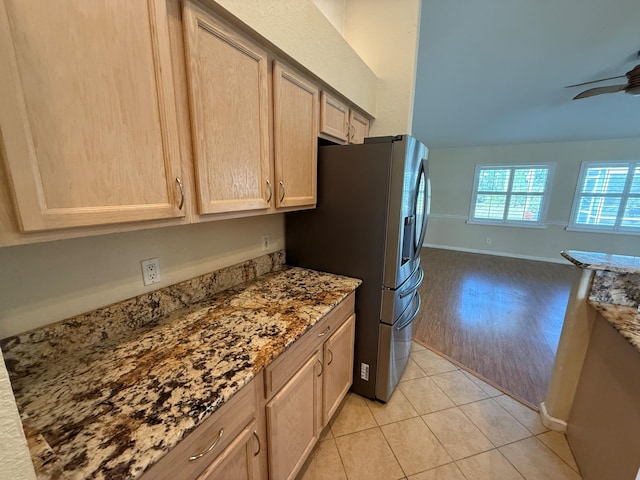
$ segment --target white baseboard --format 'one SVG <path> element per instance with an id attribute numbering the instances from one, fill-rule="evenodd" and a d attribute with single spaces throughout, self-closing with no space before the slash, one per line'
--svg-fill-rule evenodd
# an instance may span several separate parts
<path id="1" fill-rule="evenodd" d="M 541 257 L 517 254 L 506 252 L 500 252 L 458 247 L 444 245 L 424 243 L 423 247 L 458 251 L 470 253 L 474 253 L 498 256 L 522 259 L 569 265 L 571 263 L 561 257 L 557 259 L 553 258 Z"/>
<path id="2" fill-rule="evenodd" d="M 540 403 L 540 415 L 543 425 L 552 430 L 564 433 L 566 433 L 567 429 L 567 422 L 558 418 L 551 416 L 547 410 L 545 402 Z"/>

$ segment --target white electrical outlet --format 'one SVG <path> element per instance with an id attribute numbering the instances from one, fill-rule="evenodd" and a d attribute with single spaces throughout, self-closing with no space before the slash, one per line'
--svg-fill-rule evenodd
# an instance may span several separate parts
<path id="1" fill-rule="evenodd" d="M 368 381 L 369 379 L 369 365 L 365 363 L 361 363 L 361 368 L 360 375 L 362 380 L 364 380 Z"/>
<path id="2" fill-rule="evenodd" d="M 270 236 L 267 234 L 263 234 L 261 238 L 261 240 L 262 250 L 266 250 L 269 248 L 270 242 Z"/>
<path id="3" fill-rule="evenodd" d="M 141 262 L 143 277 L 143 281 L 145 286 L 160 282 L 160 276 L 159 263 L 158 258 L 151 258 L 153 259 L 148 259 Z"/>

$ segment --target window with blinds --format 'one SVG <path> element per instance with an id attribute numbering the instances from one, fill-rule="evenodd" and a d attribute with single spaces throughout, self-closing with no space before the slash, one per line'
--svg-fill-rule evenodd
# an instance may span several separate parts
<path id="1" fill-rule="evenodd" d="M 570 228 L 582 230 L 619 232 L 640 234 L 640 161 L 632 162 L 583 162 L 575 195 L 572 211 Z"/>
<path id="2" fill-rule="evenodd" d="M 547 165 L 525 165 L 503 166 L 477 165 L 475 170 L 473 192 L 469 219 L 469 223 L 484 223 L 523 226 L 535 226 L 544 224 L 552 173 L 552 164 Z"/>

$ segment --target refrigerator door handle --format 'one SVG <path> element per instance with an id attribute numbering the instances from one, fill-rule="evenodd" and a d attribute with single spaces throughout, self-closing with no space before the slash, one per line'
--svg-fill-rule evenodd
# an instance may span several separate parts
<path id="1" fill-rule="evenodd" d="M 424 272 L 423 270 L 420 266 L 417 268 L 419 276 L 417 281 L 410 287 L 403 291 L 399 294 L 399 298 L 404 298 L 411 294 L 412 292 L 416 291 L 421 284 L 424 278 Z"/>
<path id="2" fill-rule="evenodd" d="M 407 320 L 402 322 L 398 322 L 401 324 L 393 327 L 398 331 L 402 330 L 411 324 L 419 312 L 421 307 L 421 300 L 420 296 L 418 292 L 416 292 L 414 298 L 418 300 L 417 301 L 416 307 L 412 314 L 410 315 L 409 316 Z"/>
<path id="3" fill-rule="evenodd" d="M 423 207 L 424 209 L 424 214 L 422 219 L 422 223 L 420 226 L 416 226 L 416 228 L 420 228 L 420 233 L 416 247 L 418 255 L 424 242 L 426 234 L 428 218 L 430 214 L 431 206 L 431 180 L 429 176 L 428 166 L 426 157 L 423 161 L 422 173 L 425 175 L 426 186 L 425 184 L 425 199 Z"/>

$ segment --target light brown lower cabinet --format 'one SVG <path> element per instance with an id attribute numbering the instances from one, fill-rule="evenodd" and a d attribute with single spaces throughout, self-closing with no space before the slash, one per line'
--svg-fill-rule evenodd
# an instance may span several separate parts
<path id="1" fill-rule="evenodd" d="M 293 479 L 299 472 L 317 442 L 321 432 L 337 409 L 352 384 L 354 335 L 355 327 L 354 303 L 356 294 L 352 293 L 293 344 L 248 385 L 244 387 L 145 473 L 141 480 L 166 480 L 178 478 L 182 480 L 264 480 L 268 478 L 274 480 Z"/>
<path id="2" fill-rule="evenodd" d="M 355 324 L 355 316 L 351 315 L 345 322 L 327 341 L 324 345 L 324 366 L 322 400 L 322 421 L 325 426 L 334 414 L 351 386 L 353 378 L 353 367 Z"/>
<path id="3" fill-rule="evenodd" d="M 317 442 L 321 432 L 337 409 L 352 384 L 355 317 L 352 313 L 346 318 L 343 316 L 337 326 L 330 322 L 317 333 L 308 337 L 308 346 L 312 351 L 306 355 L 301 355 L 304 349 L 290 352 L 292 358 L 303 356 L 305 361 L 273 396 L 266 404 L 266 417 L 269 472 L 269 479 L 294 479 Z M 274 369 L 273 378 L 277 378 L 278 368 L 290 368 L 291 364 L 283 363 Z M 281 358 L 286 362 L 285 354 Z"/>
<path id="4" fill-rule="evenodd" d="M 258 410 L 259 399 L 262 395 L 260 382 L 255 379 L 237 393 L 210 417 L 188 435 L 143 475 L 142 480 L 199 480 L 219 478 L 224 479 L 260 479 L 260 456 L 266 454 L 261 445 L 259 424 L 260 420 Z"/>
<path id="5" fill-rule="evenodd" d="M 321 351 L 316 351 L 266 406 L 269 471 L 270 479 L 292 479 L 300 469 L 316 443 L 320 433 L 319 413 L 322 370 Z"/>
<path id="6" fill-rule="evenodd" d="M 216 480 L 220 479 L 229 480 L 257 480 L 261 478 L 258 458 L 261 448 L 257 431 L 257 423 L 255 419 L 247 426 L 219 456 L 198 478 L 198 480 Z"/>

